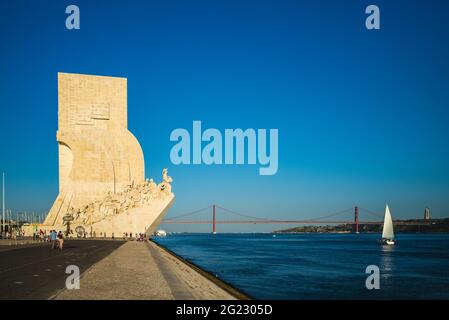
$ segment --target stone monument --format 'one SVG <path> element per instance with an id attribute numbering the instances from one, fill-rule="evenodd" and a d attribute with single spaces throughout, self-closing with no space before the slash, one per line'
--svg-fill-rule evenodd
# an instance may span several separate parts
<path id="1" fill-rule="evenodd" d="M 73 234 L 122 237 L 124 233 L 141 233 L 152 234 L 174 201 L 174 195 L 171 191 L 172 178 L 168 176 L 167 168 L 162 171 L 162 182 L 157 185 L 152 179 L 145 179 L 144 170 L 144 156 L 139 143 L 127 127 L 127 78 L 122 78 L 62 73 L 58 73 L 58 124 L 57 139 L 59 151 L 59 193 L 50 211 L 42 225 L 25 227 L 27 234 L 33 233 L 36 228 L 46 230 L 64 230 L 68 220 Z"/>

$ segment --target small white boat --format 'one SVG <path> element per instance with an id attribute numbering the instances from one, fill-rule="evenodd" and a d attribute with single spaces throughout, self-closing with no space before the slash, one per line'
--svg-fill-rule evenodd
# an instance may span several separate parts
<path id="1" fill-rule="evenodd" d="M 167 235 L 166 231 L 162 230 L 158 230 L 155 232 L 155 236 L 162 237 L 168 236 Z"/>
<path id="2" fill-rule="evenodd" d="M 393 224 L 391 214 L 388 205 L 386 205 L 385 213 L 384 218 L 384 222 L 382 234 L 382 237 L 379 242 L 383 245 L 393 245 L 397 244 L 394 238 Z"/>

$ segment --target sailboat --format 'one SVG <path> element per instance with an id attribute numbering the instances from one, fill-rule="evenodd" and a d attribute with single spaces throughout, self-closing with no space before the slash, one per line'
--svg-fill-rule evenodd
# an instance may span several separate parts
<path id="1" fill-rule="evenodd" d="M 388 205 L 386 205 L 384 218 L 384 222 L 382 234 L 382 238 L 380 239 L 380 243 L 384 245 L 394 245 L 397 243 L 394 239 L 394 235 L 392 218 L 391 215 Z"/>

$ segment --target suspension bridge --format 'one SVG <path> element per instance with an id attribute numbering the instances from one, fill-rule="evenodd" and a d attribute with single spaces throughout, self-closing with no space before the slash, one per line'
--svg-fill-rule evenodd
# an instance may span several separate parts
<path id="1" fill-rule="evenodd" d="M 361 207 L 355 206 L 339 211 L 313 218 L 297 220 L 283 219 L 273 219 L 249 215 L 234 211 L 214 204 L 193 211 L 168 218 L 162 221 L 163 224 L 207 224 L 211 225 L 213 233 L 217 233 L 217 224 L 295 224 L 299 225 L 303 224 L 314 225 L 340 225 L 338 224 L 354 225 L 354 232 L 359 233 L 359 224 L 368 225 L 378 225 L 383 224 L 383 214 L 377 213 Z M 424 225 L 430 222 L 426 220 L 395 220 L 394 225 Z M 203 219 L 192 220 L 192 216 L 198 216 L 209 211 L 210 218 L 205 220 Z M 359 220 L 360 214 L 369 215 L 371 220 Z M 223 216 L 228 217 L 234 217 L 231 219 L 216 219 L 220 211 L 220 218 Z M 353 215 L 353 219 L 347 219 L 349 214 Z M 239 219 L 234 218 L 239 217 Z M 345 217 L 345 219 L 340 218 Z"/>

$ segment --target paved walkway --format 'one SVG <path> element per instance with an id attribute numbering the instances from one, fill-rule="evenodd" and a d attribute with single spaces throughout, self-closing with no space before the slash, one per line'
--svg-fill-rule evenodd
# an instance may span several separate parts
<path id="1" fill-rule="evenodd" d="M 65 287 L 66 279 L 69 275 L 65 273 L 68 265 L 77 265 L 82 273 L 112 253 L 119 247 L 126 243 L 123 241 L 109 241 L 89 240 L 85 241 L 71 240 L 66 240 L 64 244 L 64 249 L 61 253 L 59 250 L 51 250 L 51 243 L 41 243 L 6 246 L 4 250 L 0 249 L 0 299 L 47 299 Z"/>
<path id="2" fill-rule="evenodd" d="M 48 244 L 48 242 L 40 242 L 29 239 L 14 240 L 10 239 L 0 239 L 0 251 L 12 249 L 28 247 L 30 246 L 43 245 Z"/>
<path id="3" fill-rule="evenodd" d="M 235 299 L 231 295 L 175 257 L 169 254 L 154 244 L 131 241 L 126 243 L 102 260 L 81 275 L 79 290 L 70 290 L 64 289 L 52 298 L 56 299 L 187 299 Z"/>

